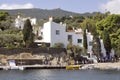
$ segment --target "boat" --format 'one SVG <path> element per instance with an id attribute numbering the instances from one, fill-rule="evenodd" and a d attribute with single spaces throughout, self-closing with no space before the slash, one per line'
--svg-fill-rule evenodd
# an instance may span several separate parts
<path id="1" fill-rule="evenodd" d="M 20 70 L 24 70 L 24 67 L 23 66 L 19 66 L 18 69 Z"/>
<path id="2" fill-rule="evenodd" d="M 81 66 L 82 65 L 67 65 L 66 68 L 66 70 L 79 70 Z"/>
<path id="3" fill-rule="evenodd" d="M 18 66 L 10 66 L 10 70 L 18 70 L 19 69 Z"/>
<path id="4" fill-rule="evenodd" d="M 17 66 L 15 62 L 15 60 L 9 60 L 9 64 L 10 68 L 8 69 L 15 70 L 24 70 L 24 67 L 22 66 Z"/>
<path id="5" fill-rule="evenodd" d="M 24 67 L 22 66 L 10 66 L 10 70 L 24 70 Z"/>

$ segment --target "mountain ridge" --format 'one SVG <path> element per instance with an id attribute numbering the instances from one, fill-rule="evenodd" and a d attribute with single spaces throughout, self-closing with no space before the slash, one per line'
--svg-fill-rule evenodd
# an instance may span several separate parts
<path id="1" fill-rule="evenodd" d="M 78 16 L 76 15 L 85 16 L 89 16 L 94 14 L 92 13 L 81 13 L 83 14 L 79 13 L 73 12 L 60 9 L 61 8 L 53 9 L 43 9 L 37 8 L 33 8 L 31 9 L 16 9 L 10 10 L 0 9 L 0 11 L 4 11 L 9 13 L 11 15 L 17 15 L 19 13 L 29 17 L 35 17 L 39 19 L 46 19 L 51 16 L 54 17 L 58 17 L 71 16 Z"/>

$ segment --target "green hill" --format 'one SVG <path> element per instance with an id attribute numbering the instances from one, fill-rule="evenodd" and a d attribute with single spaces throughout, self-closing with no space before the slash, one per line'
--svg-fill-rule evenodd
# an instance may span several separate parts
<path id="1" fill-rule="evenodd" d="M 4 10 L 0 9 L 0 11 L 4 11 L 9 12 L 10 15 L 15 15 L 19 13 L 20 13 L 26 16 L 35 17 L 39 19 L 46 19 L 50 16 L 57 17 L 70 16 L 74 16 L 78 15 L 85 16 L 93 15 L 94 14 L 86 13 L 82 14 L 68 11 L 63 10 L 59 8 L 57 9 L 52 9 L 50 10 L 46 9 L 42 9 L 35 8 L 31 9 L 20 9 L 8 10 Z"/>

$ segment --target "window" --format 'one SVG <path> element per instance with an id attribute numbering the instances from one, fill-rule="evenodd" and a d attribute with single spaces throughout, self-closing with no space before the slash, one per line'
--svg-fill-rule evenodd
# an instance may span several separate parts
<path id="1" fill-rule="evenodd" d="M 59 35 L 60 33 L 60 31 L 58 30 L 56 30 L 56 35 Z"/>
<path id="2" fill-rule="evenodd" d="M 90 41 L 89 44 L 89 46 L 92 46 L 93 42 Z"/>
<path id="3" fill-rule="evenodd" d="M 72 40 L 72 35 L 68 35 L 68 41 Z"/>
<path id="4" fill-rule="evenodd" d="M 43 35 L 43 32 L 41 32 L 41 35 Z M 38 34 L 38 31 L 37 32 Z"/>
<path id="5" fill-rule="evenodd" d="M 21 29 L 21 26 L 19 26 L 19 29 Z"/>
<path id="6" fill-rule="evenodd" d="M 78 39 L 77 41 L 78 43 L 82 43 L 82 39 Z"/>

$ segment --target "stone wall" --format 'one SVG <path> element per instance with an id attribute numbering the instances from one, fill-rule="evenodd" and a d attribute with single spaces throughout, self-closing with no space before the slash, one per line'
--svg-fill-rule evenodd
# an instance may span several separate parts
<path id="1" fill-rule="evenodd" d="M 11 55 L 13 54 L 26 53 L 24 52 L 28 53 L 37 54 L 46 53 L 55 54 L 59 54 L 63 52 L 66 53 L 66 49 L 64 48 L 18 48 L 10 49 L 4 48 L 0 48 L 0 54 Z"/>

